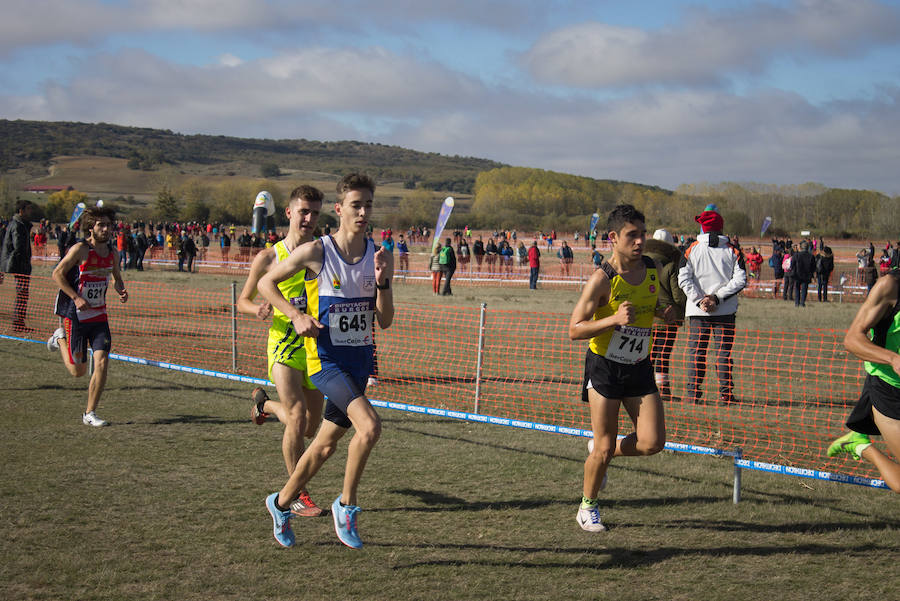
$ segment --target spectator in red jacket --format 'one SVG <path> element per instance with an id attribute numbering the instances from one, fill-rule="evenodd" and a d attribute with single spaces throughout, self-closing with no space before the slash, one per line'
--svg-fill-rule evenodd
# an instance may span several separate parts
<path id="1" fill-rule="evenodd" d="M 748 270 L 748 277 L 752 278 L 759 279 L 760 275 L 760 269 L 764 259 L 756 247 L 752 247 L 750 253 L 747 254 L 746 259 Z"/>
<path id="2" fill-rule="evenodd" d="M 530 269 L 530 276 L 529 285 L 530 289 L 536 289 L 539 275 L 540 265 L 540 249 L 539 251 L 537 240 L 534 240 L 532 245 L 528 250 L 528 258 Z"/>

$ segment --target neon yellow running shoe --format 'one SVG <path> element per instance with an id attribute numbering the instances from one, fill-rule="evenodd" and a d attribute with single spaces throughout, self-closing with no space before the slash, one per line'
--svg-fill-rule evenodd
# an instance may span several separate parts
<path id="1" fill-rule="evenodd" d="M 828 448 L 827 453 L 828 457 L 834 457 L 841 453 L 847 453 L 856 460 L 860 460 L 862 451 L 872 444 L 868 436 L 854 431 L 851 431 L 846 434 L 836 439 Z"/>

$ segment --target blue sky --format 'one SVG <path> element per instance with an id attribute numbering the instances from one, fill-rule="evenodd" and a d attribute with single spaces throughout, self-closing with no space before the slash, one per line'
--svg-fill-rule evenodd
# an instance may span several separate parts
<path id="1" fill-rule="evenodd" d="M 100 122 L 247 137 L 365 140 L 438 153 L 485 157 L 506 163 L 675 188 L 682 184 L 725 181 L 797 184 L 808 182 L 900 193 L 900 3 L 872 0 L 664 1 L 388 0 L 5 0 L 0 28 L 0 118 Z"/>

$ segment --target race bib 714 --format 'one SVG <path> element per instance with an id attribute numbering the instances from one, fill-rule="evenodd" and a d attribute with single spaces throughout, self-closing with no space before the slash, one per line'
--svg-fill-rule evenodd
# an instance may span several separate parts
<path id="1" fill-rule="evenodd" d="M 632 326 L 617 326 L 613 332 L 605 354 L 606 358 L 622 364 L 635 364 L 643 360 L 649 355 L 651 343 L 651 329 Z"/>

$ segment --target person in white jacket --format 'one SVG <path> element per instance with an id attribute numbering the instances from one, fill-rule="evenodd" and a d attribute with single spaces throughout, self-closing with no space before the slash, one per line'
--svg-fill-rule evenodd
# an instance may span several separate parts
<path id="1" fill-rule="evenodd" d="M 716 338 L 717 354 L 716 365 L 719 383 L 720 402 L 731 403 L 735 401 L 731 352 L 735 336 L 735 316 L 738 306 L 738 294 L 746 285 L 746 273 L 742 254 L 722 232 L 725 222 L 714 205 L 709 205 L 695 219 L 701 226 L 702 232 L 685 252 L 678 275 L 678 284 L 685 293 L 687 300 L 685 313 L 689 323 L 689 340 L 688 347 L 690 360 L 687 385 L 687 400 L 697 403 L 703 403 L 702 385 L 705 377 L 707 352 L 711 336 Z"/>

